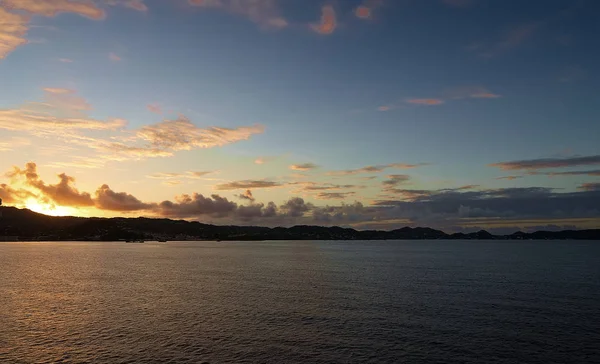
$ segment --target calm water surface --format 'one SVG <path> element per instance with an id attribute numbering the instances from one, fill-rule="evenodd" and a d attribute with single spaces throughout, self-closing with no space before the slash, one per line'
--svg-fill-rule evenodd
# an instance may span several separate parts
<path id="1" fill-rule="evenodd" d="M 135 244 L 113 243 L 0 243 L 0 363 L 325 363 L 600 363 L 600 242 L 453 242 L 444 241 L 331 242 L 299 242 L 178 242 Z"/>

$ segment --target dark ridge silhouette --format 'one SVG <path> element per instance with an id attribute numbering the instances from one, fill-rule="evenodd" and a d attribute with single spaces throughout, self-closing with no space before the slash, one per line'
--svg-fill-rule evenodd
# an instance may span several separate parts
<path id="1" fill-rule="evenodd" d="M 55 217 L 36 213 L 27 209 L 20 209 L 12 207 L 0 207 L 0 240 L 45 241 L 112 241 L 142 239 L 147 240 L 317 240 L 364 240 L 441 239 L 456 240 L 460 239 L 493 240 L 554 240 L 558 239 L 571 240 L 600 240 L 600 229 L 581 230 L 549 231 L 539 231 L 531 233 L 518 232 L 508 235 L 493 235 L 483 229 L 479 232 L 447 234 L 443 231 L 420 227 L 413 228 L 407 227 L 390 231 L 370 230 L 357 230 L 350 228 L 299 225 L 287 228 L 283 227 L 272 228 L 253 226 L 219 226 L 190 221 L 153 218 L 105 218 Z"/>

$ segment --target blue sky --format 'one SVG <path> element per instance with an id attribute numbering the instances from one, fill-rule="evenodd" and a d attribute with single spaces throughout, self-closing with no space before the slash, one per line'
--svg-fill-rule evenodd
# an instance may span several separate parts
<path id="1" fill-rule="evenodd" d="M 296 0 L 119 0 L 77 1 L 6 0 L 0 4 L 0 97 L 0 126 L 3 131 L 1 169 L 7 171 L 1 199 L 52 214 L 174 216 L 205 221 L 264 224 L 331 223 L 360 227 L 375 224 L 391 228 L 401 225 L 427 224 L 454 229 L 490 223 L 460 213 L 425 218 L 417 213 L 388 214 L 399 202 L 407 210 L 464 186 L 481 195 L 458 194 L 455 208 L 495 197 L 489 190 L 546 188 L 546 199 L 559 194 L 596 193 L 600 130 L 597 87 L 600 52 L 596 35 L 600 33 L 596 1 L 405 0 L 328 1 Z M 572 201 L 564 203 L 578 213 L 550 216 L 542 213 L 522 215 L 510 209 L 482 214 L 489 219 L 504 219 L 511 229 L 527 218 L 567 227 L 571 218 L 586 219 L 580 226 L 594 226 L 600 212 L 582 211 Z M 180 197 L 196 193 L 214 201 L 213 194 L 239 206 L 254 206 L 258 218 L 241 219 L 239 215 L 199 207 L 192 211 Z M 320 207 L 343 208 L 356 203 L 368 210 L 349 220 L 314 221 Z M 299 197 L 308 207 L 296 217 L 284 204 Z M 103 204 L 97 190 L 100 185 L 110 185 L 114 204 Z M 282 209 L 275 220 L 265 219 L 264 208 L 270 200 Z M 507 168 L 505 162 L 551 160 L 532 167 Z M 37 182 L 24 178 L 27 163 L 36 163 Z M 90 202 L 69 205 L 69 197 L 89 192 Z M 370 173 L 338 173 L 344 170 L 390 165 Z M 75 178 L 61 187 L 52 189 L 60 172 Z M 182 212 L 163 209 L 160 201 L 175 201 Z M 416 198 L 405 190 L 428 190 L 428 194 Z M 191 171 L 213 172 L 198 178 L 188 178 Z M 223 187 L 237 181 L 247 181 L 234 188 Z M 118 206 L 134 200 L 144 204 Z M 252 201 L 241 196 L 250 191 Z M 557 174 L 568 171 L 593 173 Z"/>

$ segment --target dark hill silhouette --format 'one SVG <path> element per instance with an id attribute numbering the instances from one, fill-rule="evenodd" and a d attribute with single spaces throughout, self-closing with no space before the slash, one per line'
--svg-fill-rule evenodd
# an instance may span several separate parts
<path id="1" fill-rule="evenodd" d="M 553 239 L 600 240 L 600 229 L 588 230 L 569 230 L 556 232 L 542 231 L 531 233 L 517 232 L 510 235 L 493 235 L 484 230 L 472 233 L 457 233 L 449 235 L 442 231 L 429 228 L 418 227 L 414 228 L 406 227 L 390 231 L 370 230 L 359 231 L 349 228 L 300 225 L 287 228 L 283 227 L 274 228 L 251 226 L 220 226 L 188 221 L 154 218 L 103 218 L 55 217 L 36 213 L 27 209 L 19 209 L 12 207 L 0 207 L 0 240 L 7 239 L 55 241 L 109 241 L 138 239 L 155 240 L 159 239 L 168 240 L 368 240 L 429 239 L 505 239 L 518 240 L 539 239 L 548 240 Z"/>

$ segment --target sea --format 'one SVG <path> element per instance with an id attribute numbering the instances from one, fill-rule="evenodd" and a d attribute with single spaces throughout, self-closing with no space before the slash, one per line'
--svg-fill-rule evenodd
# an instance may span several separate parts
<path id="1" fill-rule="evenodd" d="M 600 242 L 581 241 L 317 241 L 117 243 L 89 242 L 48 242 L 0 243 L 0 363 L 459 363 L 600 363 Z"/>

